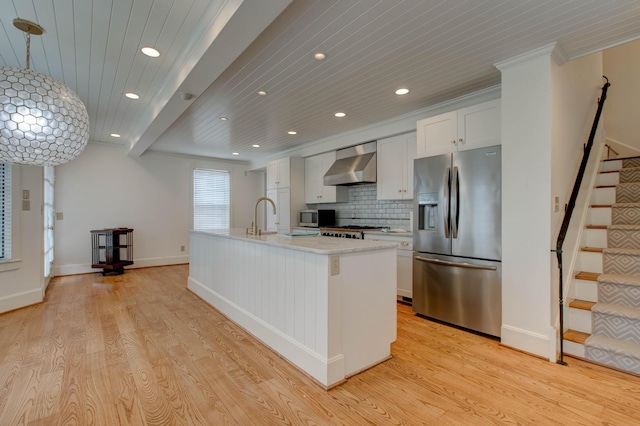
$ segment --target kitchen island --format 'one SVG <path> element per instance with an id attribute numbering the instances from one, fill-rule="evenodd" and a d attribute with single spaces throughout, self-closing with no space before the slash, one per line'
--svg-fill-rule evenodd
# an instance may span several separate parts
<path id="1" fill-rule="evenodd" d="M 326 388 L 342 383 L 345 379 L 390 357 L 390 344 L 396 339 L 396 244 L 386 242 L 310 236 L 288 238 L 282 235 L 247 236 L 243 228 L 219 231 L 190 231 L 190 265 L 188 288 L 203 299 L 309 375 Z"/>

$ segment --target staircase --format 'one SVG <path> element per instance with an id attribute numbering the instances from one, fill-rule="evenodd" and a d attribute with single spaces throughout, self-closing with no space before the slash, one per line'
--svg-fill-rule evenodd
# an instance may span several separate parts
<path id="1" fill-rule="evenodd" d="M 589 223 L 585 230 L 578 266 L 582 271 L 576 275 L 569 294 L 569 302 L 565 311 L 569 330 L 564 333 L 565 353 L 640 375 L 640 157 L 604 161 L 598 179 L 598 185 L 594 190 L 589 215 Z"/>

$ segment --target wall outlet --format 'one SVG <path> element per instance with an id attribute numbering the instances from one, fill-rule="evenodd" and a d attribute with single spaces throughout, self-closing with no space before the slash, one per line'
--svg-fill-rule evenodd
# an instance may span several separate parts
<path id="1" fill-rule="evenodd" d="M 25 190 L 22 191 L 22 199 L 25 200 L 29 200 L 30 196 L 30 191 L 25 189 Z"/>
<path id="2" fill-rule="evenodd" d="M 559 197 L 557 196 L 555 196 L 554 201 L 554 212 L 559 212 Z"/>
<path id="3" fill-rule="evenodd" d="M 180 251 L 183 252 L 185 252 L 185 245 L 181 245 L 180 247 Z"/>
<path id="4" fill-rule="evenodd" d="M 26 199 L 23 199 L 22 202 L 22 211 L 30 211 L 30 200 Z"/>
<path id="5" fill-rule="evenodd" d="M 63 212 L 56 212 L 55 215 L 56 220 L 63 220 Z"/>
<path id="6" fill-rule="evenodd" d="M 331 256 L 329 257 L 330 269 L 330 275 L 332 276 L 339 275 L 340 273 L 340 257 L 338 256 Z"/>

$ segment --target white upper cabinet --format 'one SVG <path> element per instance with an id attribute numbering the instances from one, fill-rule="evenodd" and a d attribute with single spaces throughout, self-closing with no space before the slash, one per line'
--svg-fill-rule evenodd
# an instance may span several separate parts
<path id="1" fill-rule="evenodd" d="M 290 157 L 272 161 L 267 164 L 267 189 L 273 189 L 289 187 L 290 185 L 290 170 L 291 164 Z"/>
<path id="2" fill-rule="evenodd" d="M 421 120 L 417 121 L 417 154 L 418 158 L 500 144 L 501 122 L 500 100 L 498 99 Z"/>
<path id="3" fill-rule="evenodd" d="M 409 200 L 413 198 L 413 161 L 416 157 L 416 132 L 412 132 L 376 141 L 377 143 L 377 200 Z"/>
<path id="4" fill-rule="evenodd" d="M 336 153 L 333 151 L 322 154 L 305 158 L 305 203 L 310 204 L 325 203 L 348 202 L 348 187 L 327 186 L 324 185 L 324 175 L 336 160 Z"/>

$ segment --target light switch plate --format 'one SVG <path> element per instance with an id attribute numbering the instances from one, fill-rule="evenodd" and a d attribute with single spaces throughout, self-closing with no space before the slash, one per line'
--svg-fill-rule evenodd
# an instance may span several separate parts
<path id="1" fill-rule="evenodd" d="M 56 212 L 55 214 L 56 220 L 63 220 L 63 212 Z"/>
<path id="2" fill-rule="evenodd" d="M 22 200 L 22 211 L 30 211 L 30 200 L 26 199 Z"/>
<path id="3" fill-rule="evenodd" d="M 329 257 L 330 267 L 330 275 L 332 276 L 339 275 L 340 273 L 340 257 L 338 256 L 331 256 Z"/>
<path id="4" fill-rule="evenodd" d="M 30 191 L 25 189 L 22 192 L 22 199 L 25 200 L 29 200 L 30 196 Z"/>

